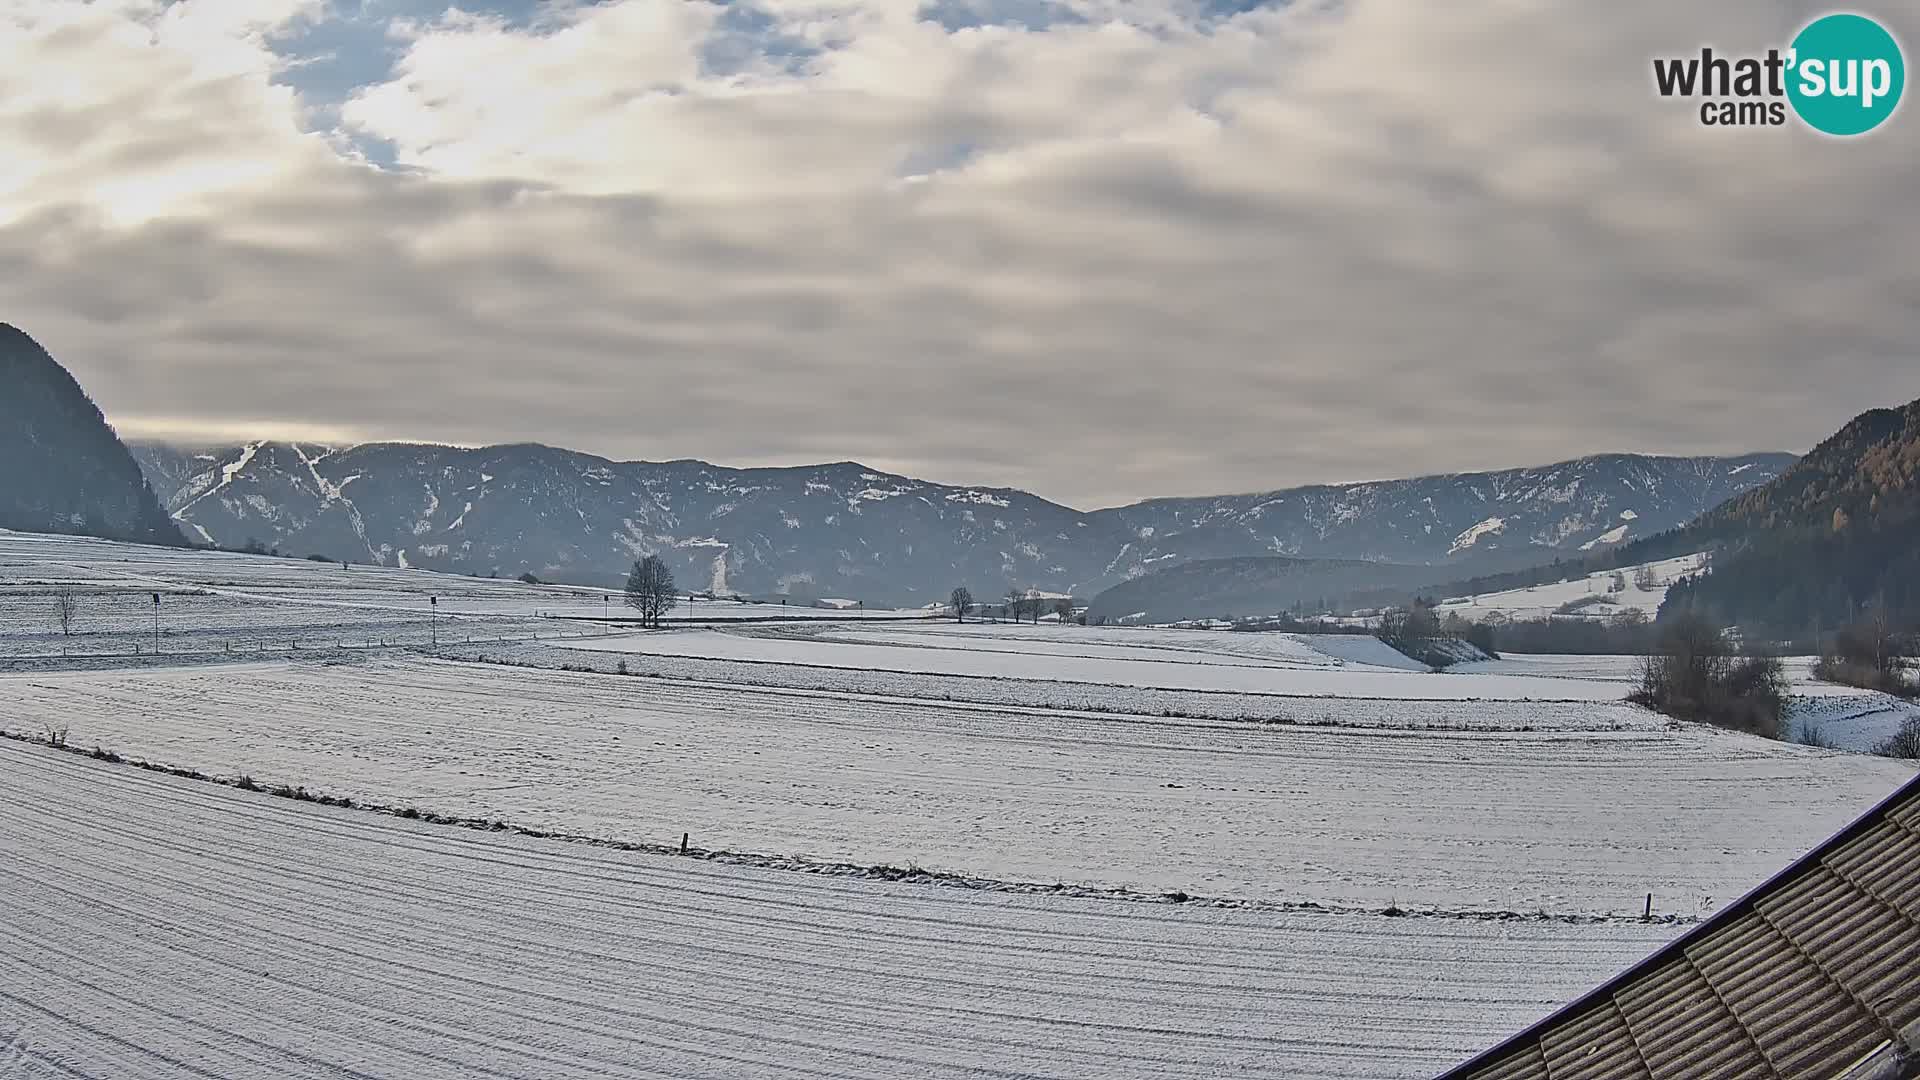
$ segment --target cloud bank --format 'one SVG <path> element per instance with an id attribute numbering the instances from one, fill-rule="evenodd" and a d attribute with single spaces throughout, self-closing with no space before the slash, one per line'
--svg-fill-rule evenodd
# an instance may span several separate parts
<path id="1" fill-rule="evenodd" d="M 1019 486 L 1074 504 L 1533 463 L 1605 449 L 1696 452 L 1805 447 L 1861 409 L 1920 396 L 1920 216 L 1920 125 L 1910 106 L 1874 136 L 1840 142 L 1797 128 L 1703 129 L 1689 106 L 1653 94 L 1652 56 L 1775 46 L 1821 8 L 1781 2 L 1439 5 L 1355 0 L 1229 7 L 1181 0 L 742 0 L 616 0 L 470 8 L 315 0 L 0 0 L 0 318 L 23 326 L 72 368 L 125 433 L 220 437 L 245 429 L 462 442 L 543 441 L 615 456 L 773 465 L 848 458 L 937 480 Z M 1872 11 L 1911 44 L 1920 20 Z"/>

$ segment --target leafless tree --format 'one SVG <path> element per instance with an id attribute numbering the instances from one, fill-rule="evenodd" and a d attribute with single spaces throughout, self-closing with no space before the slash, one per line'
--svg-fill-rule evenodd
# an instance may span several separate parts
<path id="1" fill-rule="evenodd" d="M 1064 625 L 1071 620 L 1073 613 L 1073 603 L 1071 598 L 1058 598 L 1053 605 L 1053 612 L 1057 617 L 1060 623 Z"/>
<path id="2" fill-rule="evenodd" d="M 964 622 L 966 615 L 973 605 L 973 597 L 969 589 L 963 585 L 953 589 L 950 598 L 950 603 L 958 621 Z"/>
<path id="3" fill-rule="evenodd" d="M 1884 756 L 1911 759 L 1920 759 L 1920 717 L 1908 717 L 1897 732 L 1890 736 L 1875 747 L 1875 752 Z"/>
<path id="4" fill-rule="evenodd" d="M 1785 737 L 1784 714 L 1789 689 L 1781 661 L 1776 656 L 1737 656 L 1731 635 L 1697 612 L 1687 610 L 1662 621 L 1654 651 L 1643 661 L 1640 684 L 1628 699 L 1676 718 L 1703 722 L 1777 739 Z"/>
<path id="5" fill-rule="evenodd" d="M 1635 573 L 1634 582 L 1635 586 L 1642 591 L 1651 591 L 1659 586 L 1659 580 L 1653 568 L 1648 565 L 1642 565 Z"/>
<path id="6" fill-rule="evenodd" d="M 76 594 L 69 590 L 62 590 L 55 595 L 57 619 L 63 636 L 71 636 L 78 606 Z"/>
<path id="7" fill-rule="evenodd" d="M 1832 681 L 1909 696 L 1920 693 L 1920 688 L 1908 674 L 1910 650 L 1888 609 L 1876 601 L 1855 622 L 1839 631 L 1814 668 L 1816 676 Z"/>
<path id="8" fill-rule="evenodd" d="M 678 599 L 671 571 L 658 555 L 649 555 L 634 564 L 626 584 L 625 595 L 626 603 L 640 614 L 642 626 L 658 627 L 662 617 L 674 607 Z"/>
<path id="9" fill-rule="evenodd" d="M 1031 589 L 1022 597 L 1020 603 L 1022 613 L 1036 625 L 1044 611 L 1045 603 L 1039 596 L 1033 594 Z"/>

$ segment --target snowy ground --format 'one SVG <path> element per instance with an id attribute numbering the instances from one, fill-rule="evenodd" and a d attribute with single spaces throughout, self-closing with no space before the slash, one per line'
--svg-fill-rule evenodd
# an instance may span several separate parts
<path id="1" fill-rule="evenodd" d="M 1789 739 L 1815 742 L 1857 752 L 1869 752 L 1898 730 L 1908 718 L 1920 716 L 1920 702 L 1906 701 L 1887 693 L 1828 683 L 1812 676 L 1815 657 L 1787 657 L 1784 664 L 1793 695 L 1787 721 Z M 1501 660 L 1459 665 L 1454 670 L 1461 673 L 1494 674 L 1543 679 L 1561 678 L 1576 680 L 1585 685 L 1597 682 L 1613 682 L 1623 695 L 1638 681 L 1641 658 L 1620 656 L 1540 655 L 1509 654 Z"/>
<path id="2" fill-rule="evenodd" d="M 591 618 L 602 592 L 0 533 L 0 726 L 186 767 L 580 836 L 752 853 L 746 866 L 473 831 L 273 798 L 0 741 L 0 909 L 30 914 L 0 927 L 0 1074 L 31 1076 L 497 1076 L 1138 1077 L 1431 1075 L 1639 958 L 1676 930 L 1626 920 L 1652 891 L 1657 912 L 1699 918 L 1782 867 L 1913 774 L 1909 764 L 1680 726 L 1622 702 L 1633 659 L 1520 657 L 1433 675 L 1366 637 L 864 620 L 609 634 Z M 1795 683 L 1828 732 L 1867 732 L 1887 711 L 1873 696 L 1813 683 L 1798 669 Z M 805 866 L 916 866 L 961 876 L 975 889 L 802 873 Z M 1052 882 L 1150 896 L 1182 891 L 1191 904 L 1035 893 Z M 80 594 L 75 636 L 51 627 L 54 594 Z M 162 592 L 162 656 L 150 655 L 152 592 Z M 1483 922 L 1468 914 L 1538 913 L 1540 920 Z M 446 659 L 407 647 L 436 634 Z"/>
<path id="3" fill-rule="evenodd" d="M 1272 724 L 1392 727 L 1413 730 L 1565 731 L 1663 729 L 1668 719 L 1620 701 L 1517 700 L 1475 700 L 1438 692 L 1448 688 L 1423 681 L 1393 680 L 1379 684 L 1382 688 L 1432 696 L 1398 698 L 1208 691 L 978 675 L 953 675 L 834 666 L 804 665 L 584 649 L 581 641 L 540 642 L 442 649 L 449 658 L 480 659 L 537 668 L 613 673 L 623 664 L 631 674 L 748 687 L 782 688 L 933 701 L 1130 714 L 1174 718 L 1237 720 Z"/>
<path id="4" fill-rule="evenodd" d="M 1652 618 L 1663 601 L 1668 587 L 1676 580 L 1700 569 L 1705 557 L 1697 554 L 1621 568 L 1618 572 L 1625 586 L 1623 591 L 1611 592 L 1615 571 L 1593 573 L 1562 582 L 1471 596 L 1447 598 L 1438 607 L 1442 614 L 1453 613 L 1477 621 L 1495 617 L 1518 619 L 1546 618 L 1570 603 L 1582 603 L 1577 615 L 1590 618 L 1611 618 L 1634 609 Z M 1641 588 L 1636 579 L 1643 568 L 1653 576 L 1649 588 Z"/>
<path id="5" fill-rule="evenodd" d="M 610 621 L 632 616 L 617 592 L 576 586 L 542 585 L 377 567 L 218 552 L 204 552 L 0 531 L 0 657 L 119 655 L 273 650 L 479 641 L 548 640 L 604 634 Z M 671 617 L 680 622 L 798 619 L 873 621 L 926 618 L 924 611 L 839 612 L 809 607 L 699 599 L 681 602 Z M 71 634 L 61 632 L 54 600 L 62 592 L 73 594 L 77 606 Z"/>
<path id="6" fill-rule="evenodd" d="M 1659 945 L 1677 928 L 1274 913 L 993 894 L 755 870 L 417 824 L 382 815 L 299 804 L 0 742 L 9 798 L 0 801 L 0 905 L 34 915 L 0 924 L 0 1073 L 20 1078 L 192 1076 L 428 1080 L 475 1077 L 1133 1078 L 1191 1076 L 1398 1078 L 1428 1076 L 1524 1024 Z"/>
<path id="7" fill-rule="evenodd" d="M 211 772 L 601 837 L 668 843 L 688 831 L 705 847 L 842 862 L 907 865 L 1008 882 L 1054 882 L 1206 896 L 1378 908 L 1392 904 L 1513 911 L 1638 913 L 1649 890 L 1662 910 L 1704 914 L 1835 830 L 1912 773 L 1911 765 L 1703 730 L 1511 732 L 1410 731 L 1388 727 L 1294 727 L 986 708 L 420 660 L 356 664 L 268 663 L 181 669 L 0 676 L 0 728 L 30 731 L 52 714 L 71 719 L 70 741 Z M 1348 703 L 1369 726 L 1393 722 L 1366 703 L 1324 702 L 1335 723 Z"/>
<path id="8" fill-rule="evenodd" d="M 1394 699 L 1618 701 L 1624 694 L 1615 683 L 1493 674 L 1443 675 L 1348 661 L 1316 645 L 1322 639 L 1283 634 L 1244 634 L 1194 630 L 1062 627 L 1024 627 L 1011 637 L 994 633 L 1013 628 L 988 624 L 962 633 L 955 625 L 931 623 L 878 631 L 840 625 L 633 633 L 567 642 L 576 649 L 780 665 L 1247 694 Z M 1371 639 L 1367 650 L 1395 655 Z"/>

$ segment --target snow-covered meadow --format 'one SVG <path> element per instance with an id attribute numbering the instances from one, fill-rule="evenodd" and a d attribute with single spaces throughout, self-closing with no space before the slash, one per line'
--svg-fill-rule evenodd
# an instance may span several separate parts
<path id="1" fill-rule="evenodd" d="M 1701 570 L 1705 556 L 1696 554 L 1577 576 L 1565 581 L 1517 589 L 1444 599 L 1438 607 L 1442 614 L 1455 613 L 1477 622 L 1492 618 L 1531 619 L 1570 614 L 1586 618 L 1614 618 L 1633 610 L 1650 617 L 1656 613 L 1669 587 L 1677 580 Z"/>
<path id="2" fill-rule="evenodd" d="M 272 1077 L 293 1080 L 445 1080 L 473 1077 L 893 1078 L 1245 1077 L 1384 1080 L 1430 1076 L 1662 944 L 1675 926 L 1352 916 L 1016 895 L 761 870 L 449 828 L 271 798 L 0 741 L 8 798 L 0 801 L 0 900 L 31 904 L 32 917 L 0 923 L 0 1071 L 11 1077 Z"/>
<path id="3" fill-rule="evenodd" d="M 467 577 L 377 566 L 222 552 L 203 552 L 0 531 L 0 658 L 213 653 L 559 639 L 602 635 L 632 616 L 617 590 Z M 680 603 L 671 616 L 679 622 L 723 624 L 758 620 L 925 619 L 925 611 L 846 610 L 701 598 Z M 72 625 L 62 627 L 55 604 L 62 593 L 74 598 Z"/>
<path id="4" fill-rule="evenodd" d="M 619 603 L 594 590 L 0 533 L 0 728 L 201 772 L 588 839 L 733 853 L 718 861 L 473 830 L 286 800 L 0 740 L 0 905 L 34 912 L 56 935 L 13 925 L 0 952 L 0 1022 L 25 1033 L 24 1075 L 181 1075 L 180 1061 L 222 1076 L 630 1075 L 641 1061 L 677 1075 L 960 1076 L 1427 1076 L 1617 970 L 1783 866 L 1912 775 L 1912 764 L 1678 725 L 1624 702 L 1632 658 L 1515 657 L 1433 674 L 1368 637 L 836 617 L 635 631 L 591 619 Z M 1799 672 L 1795 685 L 1832 725 L 1870 726 L 1871 700 Z M 48 625 L 51 599 L 65 589 L 82 595 L 73 636 Z M 151 592 L 162 592 L 163 650 L 131 652 L 152 626 Z M 1667 922 L 1637 923 L 1647 892 Z M 875 866 L 930 871 L 876 881 Z"/>
<path id="5" fill-rule="evenodd" d="M 1785 657 L 1783 662 L 1792 696 L 1786 722 L 1788 739 L 1866 753 L 1896 732 L 1909 718 L 1920 717 L 1920 702 L 1907 701 L 1884 692 L 1840 685 L 1817 679 L 1812 672 L 1816 657 Z M 1641 658 L 1623 656 L 1509 655 L 1497 660 L 1458 665 L 1454 672 L 1475 675 L 1495 674 L 1538 679 L 1569 679 L 1585 686 L 1598 682 L 1613 683 L 1623 697 L 1639 680 Z"/>
<path id="6" fill-rule="evenodd" d="M 1112 627 L 926 624 L 878 631 L 844 623 L 831 626 L 789 626 L 660 633 L 630 633 L 566 642 L 570 648 L 660 657 L 994 679 L 1016 679 L 1101 686 L 1296 697 L 1452 700 L 1617 701 L 1623 694 L 1613 683 L 1486 674 L 1464 677 L 1434 676 L 1371 638 Z M 1376 663 L 1346 659 L 1341 651 L 1383 661 Z"/>
<path id="7" fill-rule="evenodd" d="M 706 847 L 845 863 L 908 865 L 1004 882 L 1047 882 L 1342 907 L 1426 906 L 1450 909 L 1633 914 L 1650 890 L 1664 910 L 1699 914 L 1792 859 L 1912 772 L 1903 764 L 1701 730 L 1413 731 L 1377 714 L 1349 727 L 1338 704 L 1319 715 L 1325 725 L 1270 725 L 973 706 L 412 659 L 341 663 L 290 662 L 0 677 L 0 729 L 29 729 L 49 714 L 71 717 L 70 742 L 212 772 L 598 837 L 665 843 L 689 831 Z"/>

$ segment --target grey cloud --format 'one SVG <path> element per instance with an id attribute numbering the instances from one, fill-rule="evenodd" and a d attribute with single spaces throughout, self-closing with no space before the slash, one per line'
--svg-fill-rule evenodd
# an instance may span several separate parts
<path id="1" fill-rule="evenodd" d="M 942 480 L 1021 486 L 1075 504 L 1532 463 L 1604 449 L 1694 452 L 1803 448 L 1860 409 L 1919 396 L 1920 289 L 1908 192 L 1920 187 L 1920 124 L 1909 107 L 1885 133 L 1843 144 L 1795 130 L 1712 133 L 1647 88 L 1649 57 L 1715 40 L 1761 47 L 1796 24 L 1796 8 L 1727 3 L 1675 11 L 1657 3 L 1551 8 L 1541 20 L 1504 24 L 1450 5 L 1447 37 L 1418 48 L 1383 38 L 1394 24 L 1362 4 L 1327 58 L 1214 99 L 1213 135 L 1175 125 L 1163 139 L 1026 147 L 1036 121 L 972 106 L 966 132 L 923 131 L 987 148 L 921 186 L 823 188 L 754 176 L 760 193 L 569 196 L 536 179 L 481 182 L 309 163 L 279 186 L 237 195 L 210 220 L 115 227 L 54 208 L 0 227 L 0 315 L 40 336 L 115 416 L 295 419 L 383 435 L 467 442 L 539 440 L 615 456 L 780 464 L 849 458 Z M 781 140 L 793 126 L 834 129 L 824 153 L 900 161 L 876 146 L 918 128 L 872 102 L 705 100 L 693 114 L 730 140 Z M 994 154 L 1031 153 L 1022 168 L 996 173 Z M 1339 67 L 1415 57 L 1418 69 Z M 1102 94 L 1125 82 L 1086 78 Z"/>

